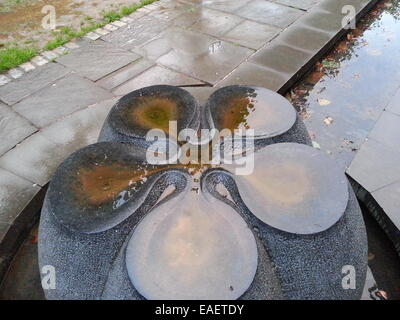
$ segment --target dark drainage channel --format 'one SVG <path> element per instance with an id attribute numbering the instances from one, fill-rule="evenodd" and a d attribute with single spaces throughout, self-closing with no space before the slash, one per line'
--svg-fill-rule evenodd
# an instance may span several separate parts
<path id="1" fill-rule="evenodd" d="M 29 233 L 27 237 L 20 247 L 16 254 L 0 287 L 0 300 L 43 300 L 45 299 L 41 284 L 38 263 L 38 251 L 37 247 L 38 237 L 38 224 L 36 224 Z"/>
<path id="2" fill-rule="evenodd" d="M 308 128 L 315 145 L 334 157 L 344 168 L 348 166 L 390 98 L 400 85 L 400 57 L 398 53 L 400 49 L 400 0 L 379 2 L 371 12 L 358 23 L 358 28 L 342 38 L 334 49 L 316 64 L 313 70 L 305 76 L 287 93 L 286 97 L 294 104 Z M 362 299 L 379 300 L 400 300 L 400 261 L 392 242 L 373 216 L 369 206 L 361 203 L 368 234 L 369 250 L 368 265 L 374 280 L 368 280 Z M 0 286 L 0 299 L 45 299 L 41 288 L 37 257 L 37 223 L 21 244 Z"/>

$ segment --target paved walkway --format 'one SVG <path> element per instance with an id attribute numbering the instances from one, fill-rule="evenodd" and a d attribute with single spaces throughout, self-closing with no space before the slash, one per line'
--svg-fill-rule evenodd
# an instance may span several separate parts
<path id="1" fill-rule="evenodd" d="M 400 88 L 386 107 L 370 133 L 367 140 L 358 152 L 347 172 L 352 178 L 356 181 L 369 193 L 380 208 L 370 208 L 373 213 L 382 226 L 392 239 L 399 253 L 400 251 L 400 164 Z M 364 196 L 367 201 L 369 195 L 364 192 Z M 381 208 L 385 212 L 379 212 Z"/>
<path id="2" fill-rule="evenodd" d="M 257 85 L 283 92 L 306 70 L 343 31 L 341 24 L 343 16 L 341 12 L 343 5 L 353 4 L 359 14 L 376 1 L 372 0 L 234 0 L 162 0 L 139 10 L 131 15 L 60 49 L 35 59 L 32 64 L 26 64 L 0 80 L 0 276 L 9 259 L 9 255 L 18 244 L 19 236 L 26 226 L 26 220 L 34 214 L 27 214 L 27 204 L 42 197 L 43 191 L 55 169 L 71 152 L 96 141 L 99 130 L 109 110 L 119 97 L 135 89 L 154 84 L 165 84 L 187 87 L 201 102 L 217 87 L 233 84 Z M 47 60 L 59 56 L 52 63 Z M 12 76 L 19 79 L 8 82 Z M 57 56 L 68 51 L 66 55 Z"/>

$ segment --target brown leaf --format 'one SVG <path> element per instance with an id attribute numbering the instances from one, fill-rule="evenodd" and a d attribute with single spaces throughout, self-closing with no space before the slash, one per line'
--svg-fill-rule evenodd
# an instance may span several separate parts
<path id="1" fill-rule="evenodd" d="M 318 100 L 317 100 L 320 106 L 326 106 L 332 103 L 330 102 L 332 101 L 330 101 L 326 99 L 319 98 Z"/>
<path id="2" fill-rule="evenodd" d="M 308 76 L 307 81 L 308 82 L 312 84 L 316 84 L 317 83 L 323 78 L 325 74 L 322 72 L 317 71 L 312 73 Z"/>

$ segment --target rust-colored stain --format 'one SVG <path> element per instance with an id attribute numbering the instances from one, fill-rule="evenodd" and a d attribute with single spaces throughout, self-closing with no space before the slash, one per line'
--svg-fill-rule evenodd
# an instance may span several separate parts
<path id="1" fill-rule="evenodd" d="M 162 171 L 173 169 L 186 169 L 190 175 L 194 175 L 199 172 L 201 172 L 210 167 L 209 165 L 191 164 L 184 165 L 182 164 L 174 164 L 159 166 L 148 166 L 127 167 L 120 164 L 101 164 L 84 167 L 77 170 L 77 182 L 75 186 L 75 192 L 80 202 L 94 206 L 99 206 L 108 202 L 113 201 L 124 191 L 133 190 L 144 184 L 146 178 Z"/>
<path id="2" fill-rule="evenodd" d="M 172 121 L 177 120 L 178 108 L 177 103 L 167 98 L 151 97 L 143 97 L 139 98 L 135 102 L 135 108 L 132 110 L 128 108 L 128 112 L 127 116 L 133 123 L 137 124 L 146 129 L 160 129 L 169 134 L 169 122 Z"/>
<path id="3" fill-rule="evenodd" d="M 251 122 L 249 118 L 250 114 L 255 111 L 255 107 L 250 97 L 238 97 L 230 100 L 228 107 L 226 111 L 222 116 L 221 123 L 221 127 L 225 129 L 233 130 L 241 128 L 244 129 L 251 129 Z"/>
<path id="4" fill-rule="evenodd" d="M 134 188 L 142 184 L 143 182 L 143 178 L 154 173 L 152 169 L 148 171 L 144 168 L 129 168 L 119 164 L 103 165 L 100 164 L 95 166 L 80 168 L 77 172 L 78 183 L 76 192 L 80 199 L 92 205 L 99 205 L 115 199 L 122 191 Z"/>

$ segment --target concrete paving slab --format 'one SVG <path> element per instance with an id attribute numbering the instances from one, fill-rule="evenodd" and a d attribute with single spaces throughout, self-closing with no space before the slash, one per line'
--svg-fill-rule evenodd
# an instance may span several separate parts
<path id="1" fill-rule="evenodd" d="M 158 58 L 167 53 L 172 49 L 171 45 L 172 45 L 169 35 L 173 36 L 168 30 L 161 34 L 156 38 L 147 43 L 143 46 L 134 50 L 136 52 L 147 59 L 151 61 L 156 61 Z M 172 32 L 176 31 L 175 27 Z"/>
<path id="2" fill-rule="evenodd" d="M 300 0 L 302 1 L 294 0 L 271 0 L 277 3 L 292 7 L 304 10 L 308 10 L 309 9 L 321 1 L 319 0 Z"/>
<path id="3" fill-rule="evenodd" d="M 111 73 L 140 58 L 140 56 L 132 52 L 124 50 L 104 41 L 94 41 L 88 45 L 77 49 L 67 55 L 58 58 L 56 61 L 75 71 L 80 75 L 92 80 L 95 81 Z"/>
<path id="4" fill-rule="evenodd" d="M 10 105 L 14 104 L 18 102 L 29 95 L 32 94 L 45 87 L 69 73 L 69 69 L 68 69 L 61 65 L 56 63 L 50 63 L 45 66 L 36 69 L 28 73 L 23 77 L 6 85 L 0 87 L 0 100 L 1 100 Z"/>
<path id="5" fill-rule="evenodd" d="M 149 14 L 150 15 L 155 17 L 159 19 L 167 20 L 171 20 L 176 18 L 181 15 L 187 13 L 192 6 L 178 1 L 168 1 L 164 3 L 157 3 L 157 5 L 153 8 Z"/>
<path id="6" fill-rule="evenodd" d="M 285 44 L 281 43 L 275 43 L 275 42 L 268 45 L 257 52 L 249 59 L 249 61 L 278 71 L 293 74 L 295 73 L 311 58 L 312 54 L 289 46 Z"/>
<path id="7" fill-rule="evenodd" d="M 343 16 L 341 13 L 340 15 L 331 13 L 325 11 L 317 10 L 313 10 L 313 11 L 305 15 L 298 20 L 304 25 L 309 26 L 313 28 L 328 32 L 337 32 L 342 29 L 342 22 Z"/>
<path id="8" fill-rule="evenodd" d="M 50 179 L 56 168 L 65 158 L 68 154 L 61 145 L 61 147 L 47 139 L 41 132 L 38 132 L 28 138 L 7 153 L 0 157 L 0 167 L 6 170 L 41 186 L 44 186 Z"/>
<path id="9" fill-rule="evenodd" d="M 400 115 L 397 115 L 390 112 L 384 111 L 381 116 L 376 123 L 374 127 L 370 133 L 369 137 L 383 144 L 387 147 L 395 150 L 400 151 Z"/>
<path id="10" fill-rule="evenodd" d="M 195 22 L 201 18 L 202 11 L 203 7 L 193 6 L 189 9 L 183 14 L 172 20 L 172 26 L 178 27 L 181 28 L 188 28 L 194 24 Z"/>
<path id="11" fill-rule="evenodd" d="M 257 50 L 258 49 L 278 35 L 281 30 L 280 28 L 275 27 L 247 20 L 245 20 L 222 36 L 221 39 L 245 46 L 249 48 Z"/>
<path id="12" fill-rule="evenodd" d="M 398 165 L 400 162 L 400 152 L 385 146 L 383 144 L 372 139 L 370 139 L 364 143 L 349 167 L 347 173 L 370 193 L 395 182 L 400 180 L 400 166 Z"/>
<path id="13" fill-rule="evenodd" d="M 139 89 L 143 87 L 154 85 L 159 85 L 163 84 L 176 86 L 189 85 L 203 85 L 204 83 L 196 79 L 194 79 L 181 73 L 170 70 L 161 66 L 154 66 L 142 73 L 136 77 L 126 82 L 120 86 L 116 88 L 113 92 L 116 96 L 124 95 L 132 91 Z"/>
<path id="14" fill-rule="evenodd" d="M 8 106 L 4 104 L 0 103 L 0 142 L 1 140 L 0 149 L 0 156 L 12 148 L 18 143 L 28 136 L 38 130 L 30 123 L 14 111 Z"/>
<path id="15" fill-rule="evenodd" d="M 336 14 L 341 14 L 343 7 L 347 5 L 352 5 L 356 10 L 356 12 L 359 12 L 364 6 L 370 2 L 370 0 L 334 0 L 336 1 L 328 0 L 323 0 L 319 5 L 320 8 Z"/>
<path id="16" fill-rule="evenodd" d="M 227 77 L 216 85 L 220 87 L 231 85 L 247 85 L 258 86 L 267 88 L 271 90 L 277 91 L 288 80 L 289 76 L 286 74 L 277 72 L 267 68 L 248 62 L 243 63 L 236 69 Z"/>
<path id="17" fill-rule="evenodd" d="M 128 50 L 134 49 L 134 48 L 142 45 L 154 38 L 161 32 L 171 25 L 173 21 L 168 21 L 157 18 L 149 15 L 145 15 L 124 27 L 116 31 L 102 37 L 102 39 L 113 44 L 115 46 Z"/>
<path id="18" fill-rule="evenodd" d="M 111 90 L 125 82 L 131 79 L 153 66 L 154 66 L 154 62 L 142 58 L 133 62 L 121 69 L 98 81 L 97 84 L 103 87 L 103 88 Z"/>
<path id="19" fill-rule="evenodd" d="M 400 205 L 400 180 L 398 182 L 391 184 L 373 192 L 372 191 L 372 195 L 377 202 L 378 202 L 380 206 L 395 225 L 400 230 L 400 209 L 399 211 Z"/>
<path id="20" fill-rule="evenodd" d="M 222 11 L 231 12 L 233 12 L 239 8 L 243 7 L 244 6 L 250 2 L 252 0 L 234 0 L 236 1 L 228 0 L 204 0 L 202 1 L 192 1 L 192 3 L 202 4 L 204 6 L 214 9 Z"/>
<path id="21" fill-rule="evenodd" d="M 8 77 L 4 75 L 0 75 L 0 86 L 3 86 L 11 81 L 12 80 Z"/>
<path id="22" fill-rule="evenodd" d="M 189 33 L 177 34 L 174 43 L 174 49 L 159 58 L 156 62 L 172 69 L 179 71 L 209 83 L 213 84 L 227 75 L 249 56 L 254 52 L 249 49 L 231 44 L 227 42 L 213 39 L 204 35 Z"/>
<path id="23" fill-rule="evenodd" d="M 72 113 L 94 103 L 110 98 L 112 98 L 112 94 L 105 90 L 97 86 L 90 81 L 82 78 L 76 75 L 69 75 L 50 86 L 36 93 L 17 104 L 12 108 L 22 115 L 38 127 L 42 128 L 62 117 Z"/>
<path id="24" fill-rule="evenodd" d="M 243 18 L 214 10 L 203 8 L 200 19 L 191 27 L 192 30 L 208 34 L 217 37 L 221 36 L 236 26 L 240 23 L 244 21 Z"/>
<path id="25" fill-rule="evenodd" d="M 288 29 L 286 32 L 279 37 L 279 40 L 284 42 L 291 46 L 296 47 L 303 50 L 312 52 L 314 54 L 323 48 L 328 42 L 331 38 L 331 34 L 327 33 L 296 25 L 296 27 Z"/>
<path id="26" fill-rule="evenodd" d="M 24 179 L 15 175 L 10 172 L 0 168 L 0 223 L 7 223 L 12 224 L 15 219 L 33 198 L 40 189 L 40 186 L 34 184 L 30 181 Z"/>
<path id="27" fill-rule="evenodd" d="M 63 148 L 66 153 L 71 153 L 90 144 L 97 142 L 100 131 L 105 119 L 109 112 L 112 106 L 116 103 L 117 99 L 113 98 L 104 101 L 76 112 L 64 118 L 41 130 L 44 137 Z"/>
<path id="28" fill-rule="evenodd" d="M 300 10 L 274 3 L 263 0 L 254 0 L 242 7 L 234 11 L 234 13 L 242 17 L 262 23 L 264 23 L 282 28 L 285 28 L 291 24 L 299 18 L 304 12 Z"/>

